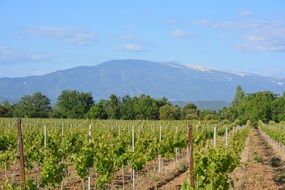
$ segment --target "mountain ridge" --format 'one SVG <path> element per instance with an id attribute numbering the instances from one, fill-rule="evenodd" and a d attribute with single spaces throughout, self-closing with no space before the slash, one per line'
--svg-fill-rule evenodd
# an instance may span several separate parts
<path id="1" fill-rule="evenodd" d="M 24 95 L 30 94 L 36 91 L 46 94 L 53 102 L 62 91 L 68 89 L 91 92 L 95 98 L 95 100 L 107 98 L 112 94 L 123 96 L 128 94 L 132 96 L 143 94 L 147 94 L 157 98 L 164 96 L 173 101 L 199 101 L 210 100 L 225 101 L 230 102 L 233 96 L 236 86 L 240 85 L 249 93 L 261 90 L 269 90 L 281 94 L 285 88 L 285 79 L 281 79 L 253 74 L 249 74 L 239 75 L 234 73 L 216 70 L 215 69 L 189 66 L 173 62 L 158 62 L 143 60 L 127 59 L 121 60 L 113 60 L 92 66 L 80 66 L 64 70 L 60 70 L 46 74 L 33 76 L 10 78 L 11 77 L 0 78 L 0 99 L 17 100 Z"/>

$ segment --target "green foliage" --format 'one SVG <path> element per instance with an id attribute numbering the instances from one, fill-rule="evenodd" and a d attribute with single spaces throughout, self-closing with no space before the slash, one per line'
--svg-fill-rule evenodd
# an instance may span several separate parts
<path id="1" fill-rule="evenodd" d="M 144 170 L 149 162 L 154 160 L 160 157 L 165 160 L 174 160 L 177 151 L 178 155 L 187 148 L 188 143 L 187 138 L 187 128 L 189 121 L 142 121 L 138 120 L 128 121 L 111 120 L 103 121 L 96 120 L 50 119 L 23 119 L 24 128 L 23 133 L 26 161 L 26 167 L 27 173 L 38 171 L 40 172 L 40 183 L 42 188 L 47 189 L 54 189 L 59 187 L 59 184 L 66 175 L 67 169 L 76 168 L 77 177 L 79 177 L 84 181 L 91 172 L 96 175 L 97 189 L 109 189 L 108 184 L 112 184 L 114 177 L 122 167 L 128 171 L 133 168 L 136 171 Z M 213 127 L 216 127 L 218 137 L 224 135 L 227 126 L 229 132 L 237 124 L 226 121 L 212 125 L 208 121 L 196 122 L 191 122 L 193 126 L 194 157 L 195 165 L 202 167 L 200 160 L 208 160 L 205 168 L 206 172 L 205 176 L 202 176 L 203 172 L 198 169 L 200 183 L 204 182 L 203 187 L 226 187 L 227 183 L 226 178 L 227 174 L 235 165 L 241 146 L 238 142 L 242 141 L 244 137 L 242 130 L 238 132 L 236 136 L 229 136 L 229 150 L 225 151 L 224 142 L 217 144 L 218 151 L 212 148 Z M 0 118 L 0 165 L 4 166 L 14 162 L 17 158 L 17 131 L 15 127 L 5 127 L 14 121 L 8 118 Z M 44 146 L 43 124 L 46 125 L 47 133 L 47 147 Z M 134 127 L 134 151 L 132 147 L 132 124 Z M 91 122 L 93 127 L 89 128 Z M 219 177 L 214 178 L 215 175 Z"/>
<path id="2" fill-rule="evenodd" d="M 262 131 L 266 133 L 271 138 L 277 142 L 279 142 L 283 144 L 284 146 L 285 144 L 285 126 L 282 124 L 276 124 L 266 125 L 261 121 L 260 120 L 259 125 Z"/>
<path id="3" fill-rule="evenodd" d="M 272 103 L 272 119 L 277 122 L 284 121 L 285 121 L 285 96 L 281 97 L 279 97 L 275 99 Z"/>
<path id="4" fill-rule="evenodd" d="M 82 148 L 78 153 L 74 154 L 72 158 L 75 163 L 77 173 L 81 178 L 82 179 L 86 179 L 89 174 L 89 170 L 93 167 L 95 156 L 95 151 L 93 143 L 88 143 L 84 145 L 83 146 Z"/>
<path id="5" fill-rule="evenodd" d="M 107 114 L 109 119 L 120 119 L 121 117 L 120 108 L 121 102 L 120 98 L 113 94 L 112 94 L 109 99 L 110 100 L 105 101 L 104 104 L 104 108 Z"/>
<path id="6" fill-rule="evenodd" d="M 44 95 L 39 92 L 37 92 L 31 95 L 23 96 L 19 102 L 15 105 L 14 112 L 14 116 L 21 117 L 40 118 L 45 118 L 49 117 L 51 110 L 50 100 Z"/>
<path id="7" fill-rule="evenodd" d="M 56 117 L 69 118 L 84 118 L 86 114 L 92 106 L 94 102 L 93 99 L 92 95 L 89 93 L 79 92 L 75 90 L 64 90 L 58 98 L 57 103 L 55 109 L 55 115 Z"/>
<path id="8" fill-rule="evenodd" d="M 44 160 L 41 173 L 41 184 L 39 184 L 43 187 L 47 186 L 54 187 L 59 183 L 60 183 L 65 175 L 66 171 L 66 165 L 61 162 L 58 158 L 51 155 L 45 157 Z"/>
<path id="9" fill-rule="evenodd" d="M 267 91 L 263 91 L 250 94 L 246 95 L 239 85 L 237 88 L 236 94 L 232 103 L 231 107 L 225 108 L 219 112 L 220 119 L 228 119 L 232 121 L 238 119 L 241 124 L 245 124 L 247 120 L 250 120 L 253 125 L 257 125 L 258 121 L 260 120 L 267 123 L 271 120 L 273 120 L 277 122 L 281 121 L 285 119 L 285 99 L 283 96 L 279 96 L 279 97 L 271 92 Z"/>
<path id="10" fill-rule="evenodd" d="M 189 120 L 194 119 L 198 119 L 198 116 L 199 112 L 197 108 L 197 106 L 193 105 L 195 104 L 189 103 L 187 104 L 183 107 L 181 113 L 182 111 L 182 119 L 185 119 Z"/>
<path id="11" fill-rule="evenodd" d="M 13 115 L 13 105 L 11 105 L 8 101 L 4 101 L 1 105 L 0 103 L 0 117 L 12 117 Z"/>
<path id="12" fill-rule="evenodd" d="M 104 101 L 100 101 L 100 102 L 96 104 L 91 107 L 87 114 L 87 117 L 90 119 L 108 119 L 108 115 L 104 108 Z"/>
<path id="13" fill-rule="evenodd" d="M 218 114 L 214 111 L 210 110 L 203 110 L 199 112 L 199 115 L 200 119 L 209 120 L 214 120 L 218 118 L 217 115 Z"/>
<path id="14" fill-rule="evenodd" d="M 240 157 L 239 156 L 240 152 L 243 150 L 246 139 L 249 133 L 250 127 L 246 126 L 237 133 L 230 133 L 229 138 L 229 143 L 228 147 L 224 147 L 224 141 L 220 141 L 214 149 L 211 142 L 207 141 L 201 141 L 194 149 L 194 159 L 195 163 L 194 163 L 196 179 L 196 185 L 197 189 L 229 189 L 230 184 L 229 183 L 228 176 L 239 164 Z M 183 182 L 181 188 L 184 190 L 188 190 L 192 189 L 187 182 Z"/>
<path id="15" fill-rule="evenodd" d="M 143 95 L 142 95 L 138 97 L 134 97 L 134 108 L 136 115 L 136 119 L 159 119 L 159 106 L 156 100 L 155 100 L 149 96 Z"/>
<path id="16" fill-rule="evenodd" d="M 122 103 L 120 109 L 121 115 L 121 119 L 129 120 L 137 118 L 136 117 L 136 115 L 134 105 L 134 99 L 127 95 L 127 96 L 122 97 Z"/>
<path id="17" fill-rule="evenodd" d="M 239 105 L 245 96 L 245 93 L 241 86 L 237 86 L 236 91 L 233 102 L 232 103 L 233 106 Z"/>
<path id="18" fill-rule="evenodd" d="M 179 108 L 180 107 L 170 105 L 166 104 L 168 105 L 165 105 L 161 107 L 160 107 L 159 111 L 160 115 L 160 119 L 163 120 L 177 120 L 181 118 L 181 112 Z"/>
<path id="19" fill-rule="evenodd" d="M 237 111 L 239 113 L 238 118 L 242 121 L 250 120 L 254 126 L 255 125 L 256 125 L 259 120 L 262 120 L 263 122 L 267 122 L 271 119 L 272 115 L 271 110 L 272 104 L 275 98 L 275 95 L 271 92 L 266 91 L 262 92 L 259 92 L 246 96 L 242 102 L 240 104 Z"/>
<path id="20" fill-rule="evenodd" d="M 97 151 L 94 158 L 95 158 L 95 162 L 94 163 L 95 169 L 98 173 L 99 175 L 98 179 L 96 183 L 100 190 L 101 189 L 105 189 L 106 184 L 112 179 L 113 173 L 115 169 L 116 160 L 114 159 L 117 157 L 114 157 L 114 150 L 113 146 L 109 143 L 98 143 L 97 150 Z"/>

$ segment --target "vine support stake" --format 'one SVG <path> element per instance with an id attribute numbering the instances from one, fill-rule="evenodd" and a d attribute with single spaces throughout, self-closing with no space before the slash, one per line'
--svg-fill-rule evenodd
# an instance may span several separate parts
<path id="1" fill-rule="evenodd" d="M 216 146 L 216 127 L 214 127 L 214 132 L 213 141 L 213 145 L 215 149 Z"/>
<path id="2" fill-rule="evenodd" d="M 228 145 L 228 128 L 226 126 L 226 148 Z"/>
<path id="3" fill-rule="evenodd" d="M 158 161 L 158 173 L 162 172 L 161 171 L 161 156 L 159 152 Z M 159 139 L 159 143 L 161 144 L 162 138 L 162 126 L 160 125 Z"/>
<path id="4" fill-rule="evenodd" d="M 176 158 L 175 159 L 177 164 L 178 156 L 178 149 L 179 148 L 175 147 L 175 156 Z M 176 126 L 176 137 L 178 133 L 178 126 L 176 124 L 175 128 Z"/>
<path id="5" fill-rule="evenodd" d="M 88 185 L 87 189 L 90 190 L 91 190 L 91 182 L 92 170 L 90 167 L 89 169 L 88 184 Z M 90 124 L 89 127 L 88 135 L 89 141 L 90 144 L 92 142 L 91 138 L 92 140 L 92 124 Z"/>
<path id="6" fill-rule="evenodd" d="M 63 138 L 64 134 L 64 124 L 62 124 L 61 129 L 61 135 Z"/>
<path id="7" fill-rule="evenodd" d="M 47 129 L 45 124 L 44 126 L 44 148 L 46 148 L 47 144 Z"/>
<path id="8" fill-rule="evenodd" d="M 133 154 L 135 150 L 135 136 L 134 131 L 134 127 L 132 124 L 132 150 Z M 135 190 L 135 171 L 136 170 L 132 169 L 132 190 Z"/>
<path id="9" fill-rule="evenodd" d="M 22 128 L 22 123 L 21 118 L 18 118 L 17 121 L 18 138 L 18 143 L 19 153 L 20 163 L 21 175 L 22 189 L 25 190 L 26 190 L 25 175 L 25 168 L 24 151 L 23 145 Z"/>
<path id="10" fill-rule="evenodd" d="M 194 167 L 193 150 L 193 136 L 192 131 L 192 127 L 191 123 L 188 127 L 188 135 L 189 151 L 189 166 L 190 182 L 190 187 L 195 188 L 195 176 Z"/>

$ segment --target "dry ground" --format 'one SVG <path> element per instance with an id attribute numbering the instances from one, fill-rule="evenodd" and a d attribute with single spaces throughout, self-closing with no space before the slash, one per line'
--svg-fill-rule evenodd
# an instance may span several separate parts
<path id="1" fill-rule="evenodd" d="M 285 164 L 284 160 L 280 159 L 280 155 L 282 155 L 282 151 L 281 149 L 274 145 L 273 141 L 269 142 L 270 139 L 261 133 L 259 129 L 252 129 L 244 150 L 241 156 L 241 166 L 234 171 L 231 177 L 233 181 L 232 184 L 232 189 L 239 190 L 281 190 L 285 190 Z M 285 155 L 285 151 L 284 150 L 283 155 Z"/>
<path id="2" fill-rule="evenodd" d="M 244 149 L 241 155 L 241 166 L 235 169 L 235 170 L 230 176 L 230 178 L 232 185 L 231 189 L 240 190 L 285 190 L 285 147 L 280 146 L 278 145 L 264 134 L 258 129 L 252 129 L 248 138 Z M 136 179 L 136 189 L 140 190 L 145 189 L 150 190 L 155 189 L 178 190 L 187 177 L 187 163 L 185 159 L 186 154 L 181 154 L 177 163 L 175 161 L 165 162 L 164 161 L 162 171 L 159 175 L 157 172 L 157 160 L 150 162 L 138 175 Z M 82 189 L 82 184 L 79 178 L 75 174 L 74 168 L 71 167 L 69 176 L 65 180 L 65 189 Z M 119 171 L 114 175 L 116 176 L 111 185 L 110 183 L 110 189 L 122 189 L 122 178 L 121 171 Z M 12 182 L 19 181 L 19 172 L 18 167 L 14 167 L 8 172 L 8 176 Z M 126 170 L 124 176 L 125 186 L 125 190 L 131 189 L 131 181 L 130 170 Z M 4 177 L 4 172 L 0 170 L 0 185 Z M 95 185 L 96 174 L 94 174 L 92 182 L 93 189 Z"/>

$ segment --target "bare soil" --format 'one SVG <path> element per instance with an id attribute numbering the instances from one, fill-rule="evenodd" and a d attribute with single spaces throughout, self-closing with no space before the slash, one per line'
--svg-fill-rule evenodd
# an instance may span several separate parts
<path id="1" fill-rule="evenodd" d="M 277 155 L 282 155 L 281 151 L 269 140 L 272 140 L 263 134 L 262 136 L 260 129 L 252 129 L 249 137 L 246 143 L 245 148 L 241 155 L 241 166 L 236 169 L 231 175 L 232 185 L 231 189 L 240 190 L 248 190 L 246 189 L 255 190 L 285 190 L 285 162 Z"/>
<path id="2" fill-rule="evenodd" d="M 180 185 L 184 180 L 184 176 L 187 169 L 186 152 L 182 149 L 177 159 L 177 161 L 173 160 L 169 160 L 161 159 L 161 171 L 162 172 L 158 173 L 158 158 L 148 163 L 141 171 L 136 173 L 135 185 L 137 190 L 154 189 L 179 189 Z M 125 168 L 123 173 L 121 169 L 115 173 L 112 183 L 108 185 L 107 189 L 123 189 L 128 190 L 132 189 L 132 182 L 131 169 Z M 76 173 L 75 167 L 71 164 L 68 164 L 68 172 L 64 179 L 64 189 L 71 190 L 78 190 L 83 189 L 83 182 L 86 189 L 87 187 L 87 181 L 82 182 L 82 181 Z M 0 170 L 0 188 L 1 190 L 6 180 L 10 183 L 20 185 L 20 171 L 18 163 L 14 163 L 10 169 L 8 170 L 6 174 L 2 167 Z M 96 173 L 92 172 L 91 185 L 92 189 L 94 189 L 96 185 L 96 180 L 97 176 Z M 35 170 L 27 172 L 27 177 L 31 179 L 35 180 L 36 176 Z M 54 189 L 60 189 L 60 184 L 59 186 Z"/>

